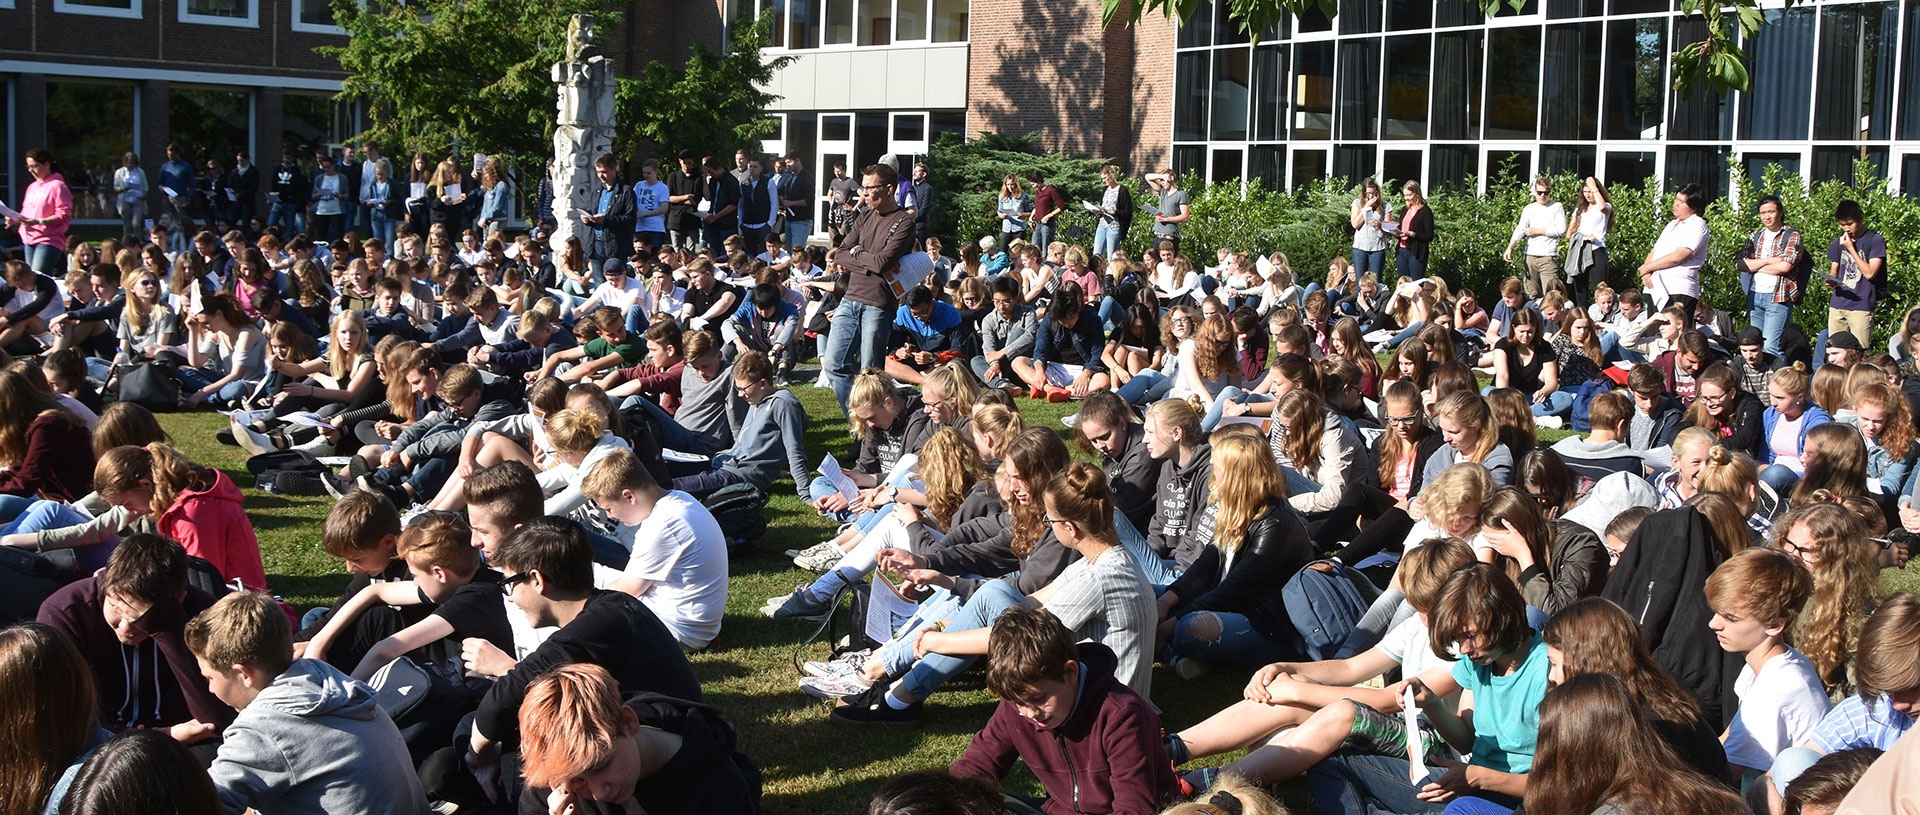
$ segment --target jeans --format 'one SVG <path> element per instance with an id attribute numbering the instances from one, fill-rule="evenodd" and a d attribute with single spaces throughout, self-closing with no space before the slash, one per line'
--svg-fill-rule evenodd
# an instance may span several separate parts
<path id="1" fill-rule="evenodd" d="M 283 202 L 276 202 L 271 205 L 267 224 L 268 228 L 279 224 L 282 228 L 282 240 L 289 240 L 291 236 L 301 233 L 304 219 L 304 213 L 301 207 Z"/>
<path id="2" fill-rule="evenodd" d="M 1121 545 L 1129 552 L 1157 593 L 1162 591 L 1178 579 L 1181 573 L 1173 559 L 1163 557 L 1149 546 L 1145 537 L 1129 520 L 1115 512 L 1115 521 Z"/>
<path id="3" fill-rule="evenodd" d="M 1410 250 L 1406 248 L 1401 248 L 1397 250 L 1396 261 L 1397 271 L 1400 279 L 1419 278 L 1424 276 L 1427 266 L 1426 261 L 1421 260 Z"/>
<path id="4" fill-rule="evenodd" d="M 0 527 L 0 534 L 28 533 L 74 526 L 88 522 L 91 518 L 73 507 L 62 502 L 49 500 L 36 500 L 17 513 L 4 527 Z M 117 544 L 117 537 L 101 543 L 75 548 L 75 555 L 82 571 L 89 573 L 105 566 L 108 557 Z"/>
<path id="5" fill-rule="evenodd" d="M 1764 338 L 1763 351 L 1776 357 L 1781 357 L 1780 340 L 1791 314 L 1792 308 L 1791 304 L 1773 302 L 1772 294 L 1749 292 L 1747 300 L 1748 313 L 1750 322 L 1761 329 Z"/>
<path id="6" fill-rule="evenodd" d="M 1109 225 L 1103 221 L 1096 228 L 1093 241 L 1093 256 L 1105 259 L 1120 248 L 1121 242 L 1120 230 L 1118 224 Z"/>
<path id="7" fill-rule="evenodd" d="M 1797 473 L 1790 468 L 1779 464 L 1771 464 L 1763 467 L 1759 474 L 1759 479 L 1774 489 L 1777 495 L 1784 496 L 1789 494 L 1794 486 L 1802 478 L 1801 474 Z"/>
<path id="8" fill-rule="evenodd" d="M 701 240 L 703 244 L 711 249 L 717 256 L 722 252 L 722 245 L 727 236 L 737 234 L 739 230 L 737 225 L 720 226 L 715 224 L 703 224 L 701 228 Z"/>
<path id="9" fill-rule="evenodd" d="M 1130 405 L 1146 405 L 1164 398 L 1171 389 L 1174 383 L 1172 379 L 1155 369 L 1146 369 L 1135 375 L 1115 391 Z"/>
<path id="10" fill-rule="evenodd" d="M 786 225 L 786 242 L 789 247 L 798 247 L 806 245 L 813 232 L 813 224 L 811 220 L 805 220 L 789 219 Z"/>
<path id="11" fill-rule="evenodd" d="M 1566 417 L 1570 415 L 1575 397 L 1574 391 L 1563 388 L 1550 393 L 1545 402 L 1532 404 L 1531 409 L 1532 415 L 1537 417 L 1548 416 L 1557 416 Z"/>
<path id="12" fill-rule="evenodd" d="M 1289 643 L 1268 638 L 1254 629 L 1249 618 L 1239 612 L 1195 611 L 1181 615 L 1167 649 L 1170 656 L 1198 659 L 1210 663 L 1229 666 L 1258 667 L 1271 662 L 1294 659 L 1300 656 Z M 1206 615 L 1210 615 L 1218 621 L 1220 632 L 1218 638 L 1202 639 L 1192 632 L 1192 626 Z"/>
<path id="13" fill-rule="evenodd" d="M 1510 815 L 1518 806 L 1521 800 L 1496 793 L 1482 791 L 1477 795 L 1464 796 L 1449 802 L 1444 811 L 1445 815 Z"/>
<path id="14" fill-rule="evenodd" d="M 387 247 L 390 253 L 393 248 L 393 243 L 396 226 L 394 222 L 381 207 L 369 207 L 370 217 L 369 231 L 371 236 L 380 238 Z"/>
<path id="15" fill-rule="evenodd" d="M 1109 295 L 1102 294 L 1098 308 L 1098 315 L 1101 319 L 1103 331 L 1110 333 L 1122 317 L 1125 310 L 1116 299 Z"/>
<path id="16" fill-rule="evenodd" d="M 889 309 L 844 299 L 833 313 L 827 348 L 821 361 L 832 383 L 836 397 L 843 409 L 847 404 L 853 379 L 863 368 L 883 368 L 887 352 L 886 344 L 891 334 L 893 315 Z"/>
<path id="17" fill-rule="evenodd" d="M 628 334 L 635 336 L 643 336 L 648 327 L 649 323 L 645 307 L 639 303 L 629 307 L 625 316 L 625 328 Z"/>
<path id="18" fill-rule="evenodd" d="M 1352 260 L 1354 280 L 1370 271 L 1378 277 L 1384 277 L 1385 249 L 1370 251 L 1362 250 L 1356 247 L 1352 251 Z"/>
<path id="19" fill-rule="evenodd" d="M 237 379 L 224 385 L 217 391 L 207 397 L 206 402 L 216 406 L 224 406 L 234 402 L 247 395 L 259 383 Z M 190 391 L 199 391 L 210 385 L 216 380 L 201 369 L 184 366 L 178 369 L 179 378 L 184 388 Z"/>
<path id="20" fill-rule="evenodd" d="M 1224 408 L 1230 401 L 1242 404 L 1260 403 L 1277 401 L 1275 397 L 1265 394 L 1247 392 L 1238 387 L 1229 385 L 1225 387 L 1215 399 L 1203 418 L 1201 427 L 1203 432 L 1211 432 L 1219 423 L 1223 417 Z"/>
<path id="21" fill-rule="evenodd" d="M 33 270 L 58 280 L 64 279 L 66 254 L 60 247 L 50 244 L 26 244 L 24 248 L 24 260 Z"/>
<path id="22" fill-rule="evenodd" d="M 1371 815 L 1375 813 L 1397 813 L 1420 814 L 1445 812 L 1445 805 L 1420 800 L 1416 794 L 1420 791 L 1410 782 L 1410 764 L 1407 759 L 1342 750 L 1316 764 L 1307 774 L 1310 789 L 1319 812 L 1325 815 Z"/>
<path id="23" fill-rule="evenodd" d="M 1031 241 L 1040 251 L 1043 258 L 1047 255 L 1048 248 L 1054 240 L 1056 232 L 1054 225 L 1035 220 L 1031 230 L 1032 237 Z"/>
<path id="24" fill-rule="evenodd" d="M 970 667 L 979 656 L 955 656 L 931 653 L 917 660 L 913 658 L 914 637 L 899 637 L 881 646 L 879 657 L 890 675 L 905 671 L 901 684 L 907 696 L 915 700 L 924 700 L 942 684 Z M 952 632 L 974 630 L 991 626 L 1001 613 L 1012 608 L 1029 606 L 1031 601 L 1006 580 L 994 580 L 986 582 L 946 617 L 944 631 Z M 932 609 L 922 608 L 922 614 L 928 613 Z"/>
<path id="25" fill-rule="evenodd" d="M 1425 327 L 1426 323 L 1418 322 L 1400 330 L 1388 340 L 1388 349 L 1396 349 L 1406 341 L 1415 337 Z"/>

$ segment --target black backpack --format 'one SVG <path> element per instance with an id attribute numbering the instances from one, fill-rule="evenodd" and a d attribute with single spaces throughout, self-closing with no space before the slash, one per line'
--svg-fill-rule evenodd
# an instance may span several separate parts
<path id="1" fill-rule="evenodd" d="M 708 495 L 703 502 L 718 523 L 726 537 L 729 553 L 737 553 L 747 548 L 765 533 L 767 526 L 764 511 L 768 501 L 768 494 L 751 483 L 741 482 L 728 485 Z"/>
<path id="2" fill-rule="evenodd" d="M 0 626 L 37 619 L 39 606 L 52 594 L 73 580 L 75 575 L 42 556 L 28 550 L 0 545 Z"/>

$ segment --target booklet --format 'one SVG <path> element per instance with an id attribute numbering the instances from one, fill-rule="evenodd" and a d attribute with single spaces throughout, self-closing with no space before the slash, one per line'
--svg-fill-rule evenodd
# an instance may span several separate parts
<path id="1" fill-rule="evenodd" d="M 1419 714 L 1419 710 L 1414 701 L 1414 691 L 1409 685 L 1403 689 L 1402 698 L 1404 725 L 1407 738 L 1407 753 L 1410 769 L 1410 781 L 1418 789 L 1431 781 L 1431 771 L 1425 764 L 1424 745 L 1417 722 Z"/>
<path id="2" fill-rule="evenodd" d="M 822 476 L 831 485 L 850 503 L 857 500 L 859 495 L 859 489 L 850 477 L 846 475 L 834 456 L 829 452 L 822 461 L 819 470 Z"/>

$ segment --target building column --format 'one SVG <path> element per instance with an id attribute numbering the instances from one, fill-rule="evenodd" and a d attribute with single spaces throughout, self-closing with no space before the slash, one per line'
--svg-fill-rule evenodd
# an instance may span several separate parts
<path id="1" fill-rule="evenodd" d="M 252 150 L 253 163 L 262 177 L 255 203 L 257 213 L 266 213 L 265 194 L 270 186 L 270 178 L 266 175 L 278 165 L 283 148 L 284 122 L 284 90 L 279 87 L 261 87 L 256 90 L 253 107 Z"/>
<path id="2" fill-rule="evenodd" d="M 136 84 L 139 123 L 137 149 L 145 167 L 156 185 L 158 168 L 165 160 L 165 147 L 171 140 L 170 113 L 170 83 L 165 80 L 144 80 Z"/>
<path id="3" fill-rule="evenodd" d="M 46 99 L 46 80 L 44 74 L 30 74 L 18 74 L 14 76 L 13 109 L 14 132 L 10 151 L 5 160 L 12 189 L 6 191 L 9 201 L 17 201 L 27 182 L 24 166 L 24 156 L 27 150 L 46 145 L 45 115 Z"/>

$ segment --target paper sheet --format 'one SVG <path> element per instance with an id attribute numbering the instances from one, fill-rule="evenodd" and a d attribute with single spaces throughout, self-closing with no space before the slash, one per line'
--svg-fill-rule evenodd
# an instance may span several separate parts
<path id="1" fill-rule="evenodd" d="M 1156 206 L 1151 204 L 1139 204 L 1138 209 L 1151 215 L 1159 215 L 1160 213 Z"/>
<path id="2" fill-rule="evenodd" d="M 882 570 L 875 570 L 874 575 L 874 584 L 869 594 L 869 606 L 866 619 L 866 635 L 877 642 L 886 642 L 893 639 L 896 635 L 907 636 L 906 628 L 921 605 L 900 595 L 900 585 Z"/>
<path id="3" fill-rule="evenodd" d="M 410 198 L 415 199 L 423 199 L 427 196 L 428 190 L 428 185 L 423 182 L 412 182 L 410 185 Z"/>
<path id="4" fill-rule="evenodd" d="M 19 212 L 0 202 L 0 216 L 12 219 L 19 219 L 23 217 Z"/>
<path id="5" fill-rule="evenodd" d="M 822 477 L 840 493 L 850 503 L 858 499 L 859 493 L 858 487 L 839 465 L 836 458 L 829 452 L 822 461 L 819 468 Z"/>
<path id="6" fill-rule="evenodd" d="M 883 483 L 893 484 L 898 486 L 905 482 L 901 480 L 903 476 L 913 473 L 917 464 L 917 454 L 907 453 L 897 459 L 892 469 L 887 473 Z"/>
<path id="7" fill-rule="evenodd" d="M 1102 209 L 1100 206 L 1090 201 L 1084 200 L 1080 202 L 1084 209 L 1090 212 L 1101 213 Z"/>
<path id="8" fill-rule="evenodd" d="M 289 414 L 281 418 L 290 424 L 298 426 L 323 427 L 331 427 L 331 423 L 325 418 L 313 412 L 302 411 Z"/>
<path id="9" fill-rule="evenodd" d="M 1404 723 L 1407 739 L 1407 752 L 1410 768 L 1410 781 L 1417 787 L 1424 786 L 1430 779 L 1430 769 L 1425 765 L 1424 746 L 1418 725 L 1419 710 L 1414 701 L 1414 690 L 1409 686 L 1403 689 L 1402 699 Z"/>

